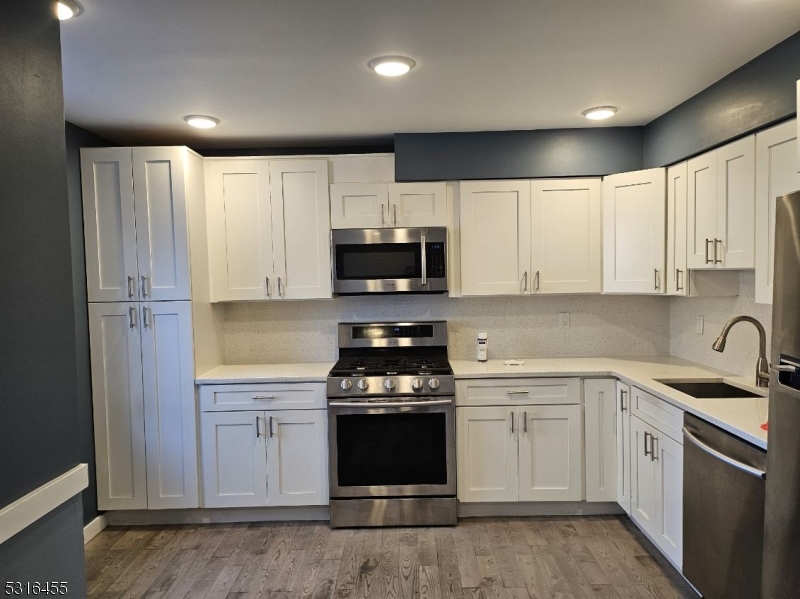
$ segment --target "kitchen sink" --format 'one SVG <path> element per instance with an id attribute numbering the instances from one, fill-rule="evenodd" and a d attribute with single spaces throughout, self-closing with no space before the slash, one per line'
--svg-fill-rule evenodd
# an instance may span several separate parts
<path id="1" fill-rule="evenodd" d="M 704 381 L 700 382 L 694 381 L 690 382 L 670 381 L 659 381 L 666 386 L 696 398 L 750 398 L 761 397 L 760 395 L 719 381 Z"/>

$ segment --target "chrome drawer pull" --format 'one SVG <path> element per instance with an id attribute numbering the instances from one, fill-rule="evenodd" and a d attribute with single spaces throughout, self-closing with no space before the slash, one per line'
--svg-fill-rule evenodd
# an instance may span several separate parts
<path id="1" fill-rule="evenodd" d="M 705 444 L 696 437 L 685 427 L 682 430 L 687 440 L 688 440 L 699 449 L 725 463 L 744 472 L 761 479 L 766 479 L 766 472 L 743 463 L 727 456 L 719 452 Z"/>
<path id="2" fill-rule="evenodd" d="M 507 393 L 507 395 L 526 395 L 530 393 L 528 390 L 516 390 L 518 391 L 513 390 L 509 390 L 505 393 Z"/>
<path id="3" fill-rule="evenodd" d="M 253 395 L 252 398 L 254 400 L 268 400 L 275 399 L 275 395 Z"/>

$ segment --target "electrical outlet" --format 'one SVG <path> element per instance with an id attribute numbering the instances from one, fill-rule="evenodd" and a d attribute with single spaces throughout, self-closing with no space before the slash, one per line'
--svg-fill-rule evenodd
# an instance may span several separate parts
<path id="1" fill-rule="evenodd" d="M 570 328 L 570 314 L 566 312 L 561 312 L 563 313 L 559 313 L 559 326 L 562 328 Z"/>
<path id="2" fill-rule="evenodd" d="M 696 318 L 696 333 L 699 335 L 703 335 L 704 331 L 704 316 L 700 315 L 699 314 Z"/>

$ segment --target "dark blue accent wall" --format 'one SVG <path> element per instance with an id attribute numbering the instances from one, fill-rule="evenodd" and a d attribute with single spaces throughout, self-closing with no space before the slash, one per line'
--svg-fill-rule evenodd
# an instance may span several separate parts
<path id="1" fill-rule="evenodd" d="M 641 169 L 643 164 L 643 127 L 598 127 L 593 128 L 514 131 L 433 133 L 404 133 L 395 135 L 395 176 L 397 181 L 414 181 L 533 178 L 579 176 L 596 176 Z"/>
<path id="2" fill-rule="evenodd" d="M 644 144 L 644 167 L 652 167 L 669 165 L 793 116 L 796 111 L 796 83 L 800 78 L 800 32 L 790 37 L 650 123 L 645 127 Z"/>

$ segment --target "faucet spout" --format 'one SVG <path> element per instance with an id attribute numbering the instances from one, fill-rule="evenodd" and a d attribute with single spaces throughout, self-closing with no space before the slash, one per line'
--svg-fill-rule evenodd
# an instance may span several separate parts
<path id="1" fill-rule="evenodd" d="M 718 352 L 723 352 L 726 346 L 728 334 L 733 326 L 740 322 L 749 322 L 755 326 L 759 335 L 759 355 L 757 363 L 756 376 L 756 385 L 759 387 L 768 387 L 770 378 L 768 361 L 766 357 L 766 332 L 762 324 L 756 319 L 752 317 L 743 315 L 731 318 L 724 326 L 720 334 L 713 344 L 712 349 Z"/>

